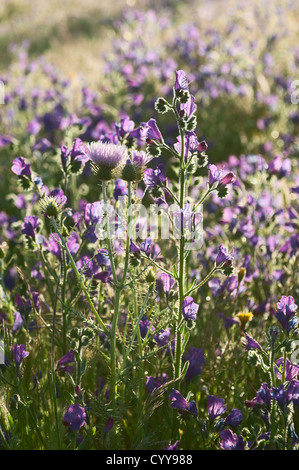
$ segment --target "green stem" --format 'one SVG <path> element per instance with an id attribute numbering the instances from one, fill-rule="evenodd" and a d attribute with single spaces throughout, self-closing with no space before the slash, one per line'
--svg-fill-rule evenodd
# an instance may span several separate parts
<path id="1" fill-rule="evenodd" d="M 195 286 L 190 288 L 185 294 L 186 297 L 196 290 L 204 285 L 213 275 L 218 269 L 218 268 L 216 265 L 212 270 L 200 283 Z"/>
<path id="2" fill-rule="evenodd" d="M 54 218 L 52 218 L 52 223 L 55 230 L 57 232 L 60 239 L 63 247 L 67 254 L 71 264 L 73 270 L 77 278 L 81 288 L 83 291 L 86 299 L 95 317 L 103 331 L 107 334 L 108 332 L 107 328 L 98 314 L 98 313 L 91 299 L 88 291 L 80 274 L 78 270 L 75 262 L 67 246 L 66 242 L 62 236 L 57 226 L 56 222 Z"/>
<path id="3" fill-rule="evenodd" d="M 184 325 L 180 326 L 182 319 L 182 315 L 185 285 L 185 247 L 184 228 L 182 225 L 181 229 L 181 233 L 179 245 L 179 259 L 178 274 L 179 296 L 179 306 L 178 317 L 176 325 L 176 339 L 175 356 L 174 379 L 177 380 L 181 375 L 182 349 L 182 337 L 184 334 Z M 179 204 L 181 210 L 184 210 L 186 185 L 185 176 L 185 172 L 183 168 L 184 164 L 185 145 L 184 132 L 179 126 L 181 141 L 181 160 L 179 180 L 180 180 Z M 179 390 L 180 386 L 178 381 L 177 387 Z"/>

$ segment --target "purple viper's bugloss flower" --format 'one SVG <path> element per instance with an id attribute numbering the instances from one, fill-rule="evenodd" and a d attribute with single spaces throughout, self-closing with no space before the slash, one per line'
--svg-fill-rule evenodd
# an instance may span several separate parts
<path id="1" fill-rule="evenodd" d="M 175 91 L 176 90 L 188 90 L 188 88 L 189 84 L 185 73 L 183 70 L 179 70 L 177 71 L 176 72 L 176 78 L 174 86 Z"/>
<path id="2" fill-rule="evenodd" d="M 225 421 L 225 425 L 236 427 L 237 426 L 241 423 L 243 418 L 242 415 L 241 411 L 238 409 L 233 409 L 231 413 L 226 417 Z"/>
<path id="3" fill-rule="evenodd" d="M 12 328 L 12 332 L 14 333 L 21 329 L 23 325 L 23 320 L 21 315 L 20 312 L 15 312 L 14 315 L 14 323 Z"/>
<path id="4" fill-rule="evenodd" d="M 148 320 L 146 316 L 143 316 L 139 324 L 140 334 L 143 340 L 145 338 L 148 332 L 149 327 L 150 327 L 151 326 L 151 334 L 155 332 L 155 328 L 152 326 L 151 325 L 151 322 Z"/>
<path id="5" fill-rule="evenodd" d="M 17 176 L 22 177 L 24 176 L 30 178 L 31 176 L 31 167 L 29 163 L 22 157 L 17 157 L 13 162 L 12 170 Z"/>
<path id="6" fill-rule="evenodd" d="M 61 357 L 57 363 L 58 366 L 64 365 L 68 363 L 75 362 L 75 354 L 74 350 L 70 350 L 70 351 L 66 353 L 63 357 Z"/>
<path id="7" fill-rule="evenodd" d="M 227 262 L 231 262 L 233 259 L 233 257 L 231 253 L 229 253 L 227 248 L 222 244 L 221 244 L 218 250 L 218 253 L 216 259 L 216 264 L 217 266 Z"/>
<path id="8" fill-rule="evenodd" d="M 182 307 L 182 311 L 183 317 L 187 320 L 192 320 L 192 321 L 196 320 L 197 313 L 199 308 L 199 305 L 195 303 L 192 297 L 191 296 L 187 296 L 183 301 Z"/>
<path id="9" fill-rule="evenodd" d="M 64 425 L 69 427 L 71 431 L 78 431 L 83 425 L 84 427 L 86 417 L 86 413 L 83 407 L 82 407 L 77 403 L 73 404 L 75 405 L 70 405 L 64 415 L 63 419 L 63 423 Z"/>
<path id="10" fill-rule="evenodd" d="M 168 447 L 167 450 L 178 450 L 179 445 L 180 441 L 178 439 L 176 442 Z"/>
<path id="11" fill-rule="evenodd" d="M 220 432 L 220 437 L 222 440 L 220 444 L 221 448 L 224 450 L 244 450 L 245 448 L 244 442 L 242 436 L 238 436 L 235 434 L 229 429 Z"/>
<path id="12" fill-rule="evenodd" d="M 271 394 L 272 398 L 276 401 L 281 409 L 283 409 L 287 403 L 288 399 L 288 394 L 287 389 L 285 389 L 283 384 L 282 384 L 277 388 L 273 387 Z"/>
<path id="13" fill-rule="evenodd" d="M 212 422 L 219 416 L 225 412 L 227 408 L 225 405 L 225 401 L 217 396 L 208 395 L 207 400 L 207 410 L 209 417 L 210 421 Z"/>
<path id="14" fill-rule="evenodd" d="M 257 392 L 255 397 L 251 400 L 246 400 L 245 402 L 246 406 L 250 408 L 254 408 L 257 406 L 261 406 L 265 407 L 269 410 L 271 403 L 271 389 L 269 389 L 267 383 L 262 383 L 261 387 L 260 388 Z"/>
<path id="15" fill-rule="evenodd" d="M 162 136 L 160 130 L 159 130 L 155 119 L 151 118 L 146 124 L 146 138 L 152 140 L 161 140 L 162 138 Z"/>
<path id="16" fill-rule="evenodd" d="M 146 381 L 145 386 L 147 390 L 149 393 L 153 393 L 153 392 L 164 384 L 169 380 L 169 378 L 167 374 L 163 373 L 161 376 L 155 377 L 150 376 L 146 376 Z"/>
<path id="17" fill-rule="evenodd" d="M 288 399 L 289 403 L 291 401 L 295 404 L 293 405 L 299 406 L 299 381 L 297 380 L 292 380 L 289 385 L 287 391 L 288 395 Z"/>
<path id="18" fill-rule="evenodd" d="M 175 283 L 175 281 L 173 277 L 168 274 L 163 272 L 159 272 L 157 276 L 156 284 L 156 288 L 157 292 L 161 294 L 163 292 L 167 295 L 173 287 Z"/>
<path id="19" fill-rule="evenodd" d="M 204 350 L 200 348 L 190 347 L 190 348 L 187 354 L 184 358 L 183 360 L 185 361 L 189 361 L 189 365 L 187 371 L 185 375 L 185 379 L 186 383 L 188 383 L 195 377 L 201 374 L 202 372 L 202 367 L 205 363 Z"/>
<path id="20" fill-rule="evenodd" d="M 163 169 L 163 164 L 159 164 L 156 169 L 152 169 L 150 168 L 146 169 L 144 173 L 143 180 L 148 189 L 151 189 L 157 186 L 163 185 L 166 181 L 166 176 Z"/>
<path id="21" fill-rule="evenodd" d="M 297 306 L 294 302 L 294 298 L 291 296 L 282 296 L 280 300 L 277 304 L 278 309 L 275 315 L 275 316 L 280 323 L 283 329 L 286 330 L 290 319 L 295 316 L 297 308 Z"/>
<path id="22" fill-rule="evenodd" d="M 12 351 L 13 357 L 14 362 L 16 366 L 19 366 L 21 364 L 22 360 L 29 356 L 29 352 L 25 351 L 25 347 L 23 344 L 19 345 L 18 344 L 14 344 Z"/>
<path id="23" fill-rule="evenodd" d="M 117 179 L 115 183 L 115 187 L 114 189 L 113 196 L 116 201 L 121 197 L 128 195 L 128 191 L 127 184 L 121 179 Z"/>
<path id="24" fill-rule="evenodd" d="M 196 416 L 198 412 L 197 407 L 195 401 L 191 401 L 189 404 L 187 401 L 180 393 L 180 392 L 174 389 L 173 388 L 169 396 L 170 401 L 171 399 L 171 404 L 170 406 L 175 409 L 177 409 L 181 412 L 185 412 L 186 411 Z"/>
<path id="25" fill-rule="evenodd" d="M 299 366 L 296 364 L 292 364 L 290 360 L 286 358 L 285 371 L 285 381 L 290 381 L 296 378 L 299 374 Z M 274 371 L 277 377 L 281 380 L 282 380 L 282 373 L 284 362 L 283 356 L 276 361 L 276 366 L 274 367 Z"/>
<path id="26" fill-rule="evenodd" d="M 167 345 L 169 343 L 171 335 L 171 332 L 169 327 L 167 327 L 164 331 L 163 328 L 160 332 L 155 335 L 154 334 L 154 339 L 157 343 L 159 347 L 163 347 Z"/>
<path id="27" fill-rule="evenodd" d="M 148 255 L 151 253 L 153 246 L 153 242 L 151 238 L 149 237 L 147 237 L 140 245 L 140 251 L 144 252 L 147 256 Z"/>
<path id="28" fill-rule="evenodd" d="M 250 349 L 257 349 L 257 350 L 261 348 L 258 342 L 253 339 L 248 333 L 245 333 L 246 340 L 245 349 L 247 352 Z"/>
<path id="29" fill-rule="evenodd" d="M 40 224 L 40 222 L 37 216 L 27 216 L 24 218 L 24 222 L 22 226 L 21 233 L 33 239 L 35 239 L 36 230 Z"/>

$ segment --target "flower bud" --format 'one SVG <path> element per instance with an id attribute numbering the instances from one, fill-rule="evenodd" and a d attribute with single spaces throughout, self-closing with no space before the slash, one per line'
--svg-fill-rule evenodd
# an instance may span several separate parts
<path id="1" fill-rule="evenodd" d="M 246 268 L 242 267 L 242 269 L 241 267 L 238 273 L 238 280 L 239 284 L 242 282 L 246 275 Z"/>
<path id="2" fill-rule="evenodd" d="M 146 278 L 145 278 L 148 283 L 152 283 L 156 281 L 156 276 L 154 271 L 150 269 L 149 269 L 146 275 Z"/>

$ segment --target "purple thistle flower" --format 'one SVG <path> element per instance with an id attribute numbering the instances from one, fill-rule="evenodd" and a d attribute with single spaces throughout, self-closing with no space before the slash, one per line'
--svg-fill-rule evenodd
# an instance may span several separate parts
<path id="1" fill-rule="evenodd" d="M 85 153 L 89 159 L 93 162 L 94 165 L 110 169 L 114 169 L 127 160 L 128 156 L 127 148 L 124 146 L 119 144 L 115 144 L 98 141 L 99 142 L 93 142 L 89 144 L 85 147 Z"/>
<path id="2" fill-rule="evenodd" d="M 220 436 L 222 440 L 220 444 L 220 445 L 223 450 L 244 450 L 245 448 L 244 442 L 242 436 L 238 436 L 235 434 L 229 429 L 220 432 Z"/>
<path id="3" fill-rule="evenodd" d="M 78 431 L 83 425 L 84 427 L 86 417 L 86 413 L 83 407 L 82 407 L 77 403 L 73 404 L 75 405 L 70 405 L 64 415 L 63 419 L 63 423 L 64 425 L 69 427 L 71 431 Z"/>
<path id="4" fill-rule="evenodd" d="M 241 411 L 238 409 L 233 409 L 231 413 L 226 417 L 225 422 L 226 425 L 235 427 L 239 425 L 242 421 L 243 418 L 242 415 Z"/>
<path id="5" fill-rule="evenodd" d="M 253 339 L 248 333 L 245 333 L 246 340 L 245 349 L 247 352 L 250 349 L 257 349 L 257 350 L 261 348 L 258 342 Z"/>
<path id="6" fill-rule="evenodd" d="M 204 350 L 200 348 L 190 347 L 190 348 L 187 354 L 184 358 L 185 361 L 189 361 L 189 365 L 187 371 L 185 375 L 185 379 L 186 383 L 189 383 L 192 379 L 192 378 L 201 374 L 202 372 L 202 367 L 205 363 Z"/>
<path id="7" fill-rule="evenodd" d="M 30 164 L 26 162 L 26 160 L 22 157 L 17 157 L 13 162 L 12 170 L 17 176 L 21 177 L 25 176 L 29 178 L 31 177 L 31 168 Z"/>
<path id="8" fill-rule="evenodd" d="M 219 416 L 225 412 L 227 408 L 225 405 L 225 401 L 217 396 L 213 396 L 209 395 L 207 398 L 207 410 L 209 417 L 210 421 L 212 422 Z"/>
<path id="9" fill-rule="evenodd" d="M 170 406 L 175 409 L 177 409 L 182 412 L 186 411 L 196 416 L 198 412 L 197 407 L 195 401 L 191 401 L 189 404 L 187 401 L 180 393 L 180 392 L 174 389 L 173 388 L 169 396 L 170 401 L 171 399 L 171 404 Z"/>
<path id="10" fill-rule="evenodd" d="M 19 345 L 18 344 L 14 344 L 12 351 L 13 357 L 14 362 L 16 366 L 19 366 L 21 364 L 22 360 L 29 356 L 29 352 L 25 351 L 25 347 L 23 344 Z"/>
<path id="11" fill-rule="evenodd" d="M 21 233 L 30 237 L 33 239 L 35 239 L 36 230 L 40 224 L 40 222 L 37 216 L 27 216 L 24 218 L 24 222 L 22 226 Z"/>
<path id="12" fill-rule="evenodd" d="M 199 305 L 195 303 L 192 297 L 191 296 L 187 296 L 183 301 L 182 310 L 183 315 L 186 320 L 196 320 L 197 313 L 199 308 Z"/>

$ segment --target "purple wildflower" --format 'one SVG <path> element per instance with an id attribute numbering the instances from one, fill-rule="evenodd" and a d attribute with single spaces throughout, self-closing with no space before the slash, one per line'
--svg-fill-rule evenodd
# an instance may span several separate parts
<path id="1" fill-rule="evenodd" d="M 235 434 L 229 429 L 220 432 L 220 436 L 222 440 L 220 444 L 222 449 L 227 450 L 244 450 L 245 448 L 244 442 L 242 436 L 238 436 Z"/>
<path id="2" fill-rule="evenodd" d="M 297 306 L 294 302 L 294 298 L 291 296 L 282 296 L 280 300 L 277 304 L 278 309 L 275 315 L 277 319 L 280 323 L 283 329 L 286 330 L 290 319 L 295 316 L 297 308 Z"/>
<path id="3" fill-rule="evenodd" d="M 21 233 L 33 239 L 35 239 L 36 230 L 40 224 L 40 222 L 37 216 L 27 216 L 24 218 L 24 222 L 22 226 Z"/>
<path id="4" fill-rule="evenodd" d="M 143 316 L 139 324 L 140 334 L 143 339 L 145 338 L 148 332 L 149 326 L 150 328 L 151 323 L 147 318 L 146 316 Z M 155 331 L 154 327 L 152 325 L 151 327 L 151 332 L 154 333 Z"/>
<path id="5" fill-rule="evenodd" d="M 143 180 L 148 189 L 151 189 L 157 186 L 163 185 L 166 181 L 166 176 L 163 169 L 163 164 L 159 164 L 156 169 L 153 169 L 149 168 L 145 170 Z"/>
<path id="6" fill-rule="evenodd" d="M 285 373 L 285 381 L 291 381 L 296 378 L 299 374 L 299 366 L 295 364 L 292 364 L 289 359 L 286 360 Z M 276 362 L 276 366 L 274 368 L 275 373 L 280 380 L 282 380 L 282 374 L 281 372 L 283 368 L 284 360 L 283 358 L 279 358 Z"/>
<path id="7" fill-rule="evenodd" d="M 31 169 L 30 164 L 26 162 L 26 160 L 22 157 L 17 157 L 13 162 L 12 170 L 17 176 L 21 177 L 25 176 L 29 178 L 31 177 Z"/>
<path id="8" fill-rule="evenodd" d="M 176 90 L 188 90 L 188 81 L 185 73 L 183 70 L 179 70 L 177 71 L 176 72 L 176 78 L 174 88 Z"/>
<path id="9" fill-rule="evenodd" d="M 86 417 L 86 413 L 83 407 L 82 407 L 77 403 L 73 404 L 75 405 L 70 405 L 64 415 L 63 419 L 63 423 L 64 425 L 69 427 L 71 431 L 78 431 L 83 425 L 84 427 Z"/>
<path id="10" fill-rule="evenodd" d="M 174 389 L 173 388 L 169 396 L 169 397 L 171 401 L 171 405 L 170 405 L 172 408 L 177 409 L 182 412 L 186 411 L 196 416 L 198 412 L 197 407 L 195 401 L 191 401 L 189 404 L 187 401 L 180 393 L 180 392 Z"/>
<path id="11" fill-rule="evenodd" d="M 208 395 L 207 400 L 207 409 L 210 421 L 212 422 L 219 416 L 225 412 L 227 408 L 225 405 L 224 399 L 222 399 L 217 396 Z"/>
<path id="12" fill-rule="evenodd" d="M 185 380 L 188 384 L 193 378 L 194 377 L 200 375 L 202 372 L 202 367 L 205 363 L 204 350 L 200 348 L 190 347 L 190 348 L 187 354 L 184 358 L 185 361 L 189 361 L 189 365 L 185 376 Z"/>
<path id="13" fill-rule="evenodd" d="M 250 349 L 259 349 L 261 348 L 258 342 L 253 339 L 248 333 L 245 333 L 246 340 L 245 349 L 247 352 Z"/>
<path id="14" fill-rule="evenodd" d="M 122 163 L 127 160 L 128 157 L 127 148 L 123 145 L 107 143 L 99 141 L 97 142 L 93 142 L 89 144 L 85 147 L 85 152 L 88 157 L 93 163 L 94 165 L 106 168 L 113 169 L 117 167 Z"/>
<path id="15" fill-rule="evenodd" d="M 25 351 L 25 347 L 23 344 L 19 345 L 18 344 L 14 344 L 12 351 L 13 357 L 14 362 L 16 366 L 19 366 L 21 364 L 22 360 L 29 356 L 29 352 Z"/>
<path id="16" fill-rule="evenodd" d="M 226 417 L 225 422 L 226 425 L 235 427 L 239 425 L 242 421 L 243 418 L 242 415 L 241 411 L 237 409 L 233 409 L 231 413 Z"/>
<path id="17" fill-rule="evenodd" d="M 12 328 L 12 332 L 14 333 L 21 329 L 23 325 L 23 320 L 21 315 L 18 311 L 14 313 L 14 323 Z"/>
<path id="18" fill-rule="evenodd" d="M 228 253 L 228 249 L 222 244 L 223 245 L 220 245 L 216 259 L 216 265 L 221 265 L 224 263 L 231 262 L 233 259 L 233 257 L 231 253 Z"/>
<path id="19" fill-rule="evenodd" d="M 199 305 L 195 303 L 192 297 L 191 296 L 187 296 L 183 301 L 182 310 L 183 315 L 186 320 L 192 320 L 192 321 L 196 320 L 197 313 L 199 308 Z"/>

